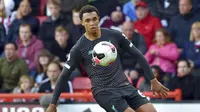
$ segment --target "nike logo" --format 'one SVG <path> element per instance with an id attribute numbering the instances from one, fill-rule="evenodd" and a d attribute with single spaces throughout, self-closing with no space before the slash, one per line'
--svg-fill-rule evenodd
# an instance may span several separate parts
<path id="1" fill-rule="evenodd" d="M 91 55 L 93 52 L 93 50 L 89 50 L 88 53 L 88 55 Z"/>
<path id="2" fill-rule="evenodd" d="M 115 107 L 113 104 L 112 107 L 111 107 L 114 112 L 119 112 Z"/>

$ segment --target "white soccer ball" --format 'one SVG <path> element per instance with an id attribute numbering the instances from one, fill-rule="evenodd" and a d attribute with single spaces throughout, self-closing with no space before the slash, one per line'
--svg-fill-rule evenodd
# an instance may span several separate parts
<path id="1" fill-rule="evenodd" d="M 97 65 L 106 66 L 110 65 L 111 64 L 116 60 L 117 56 L 117 50 L 115 46 L 111 43 L 106 41 L 102 41 L 98 43 L 94 46 L 92 56 L 93 60 Z"/>

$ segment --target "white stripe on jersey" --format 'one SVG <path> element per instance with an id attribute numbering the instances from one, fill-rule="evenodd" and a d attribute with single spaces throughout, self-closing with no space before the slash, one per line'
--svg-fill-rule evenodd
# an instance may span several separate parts
<path id="1" fill-rule="evenodd" d="M 67 64 L 65 64 L 64 67 L 67 67 L 65 68 L 70 69 L 70 66 Z"/>
<path id="2" fill-rule="evenodd" d="M 134 45 L 130 42 L 129 46 L 132 47 Z"/>
<path id="3" fill-rule="evenodd" d="M 123 36 L 128 40 L 127 36 L 126 35 L 122 33 Z M 132 47 L 133 46 L 132 42 L 130 42 L 129 47 Z"/>
<path id="4" fill-rule="evenodd" d="M 70 59 L 70 52 L 68 55 L 67 61 L 71 60 Z"/>

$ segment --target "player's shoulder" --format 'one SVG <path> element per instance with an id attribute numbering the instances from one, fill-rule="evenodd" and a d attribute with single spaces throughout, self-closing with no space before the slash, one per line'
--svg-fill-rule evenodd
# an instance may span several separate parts
<path id="1" fill-rule="evenodd" d="M 84 37 L 85 39 L 84 35 L 84 33 L 76 42 L 74 46 L 78 47 L 82 45 L 83 43 Z"/>
<path id="2" fill-rule="evenodd" d="M 78 51 L 81 47 L 81 45 L 82 41 L 81 43 L 82 39 L 82 35 L 76 42 L 72 48 L 71 47 L 71 51 Z"/>
<path id="3" fill-rule="evenodd" d="M 126 38 L 127 40 L 127 37 L 125 36 L 126 35 L 121 32 L 117 30 L 111 29 L 103 28 L 101 29 L 105 32 L 108 32 L 106 33 L 111 35 L 116 39 L 120 41 L 122 39 Z"/>
<path id="4" fill-rule="evenodd" d="M 115 35 L 122 34 L 121 32 L 113 29 L 103 28 L 101 28 L 102 31 L 106 33 L 113 34 L 117 34 Z"/>
<path id="5" fill-rule="evenodd" d="M 110 37 L 114 37 L 115 39 L 119 39 L 120 40 L 125 37 L 126 37 L 123 33 L 117 30 L 112 29 L 102 28 L 103 33 L 104 32 L 108 35 L 113 35 Z"/>

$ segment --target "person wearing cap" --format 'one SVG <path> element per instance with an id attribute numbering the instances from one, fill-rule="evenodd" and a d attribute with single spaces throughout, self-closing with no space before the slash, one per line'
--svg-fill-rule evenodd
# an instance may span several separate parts
<path id="1" fill-rule="evenodd" d="M 133 23 L 135 28 L 136 32 L 138 32 L 143 36 L 144 36 L 147 48 L 152 44 L 154 36 L 155 36 L 155 31 L 160 28 L 162 28 L 161 22 L 159 18 L 152 16 L 149 11 L 146 3 L 142 1 L 138 1 L 140 2 L 137 2 L 135 7 L 136 9 L 136 14 L 138 19 Z"/>

